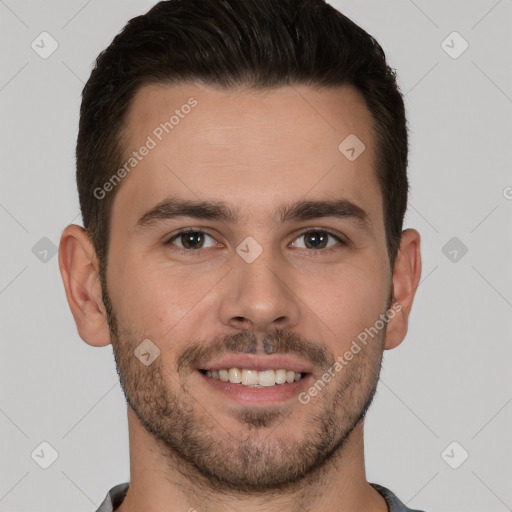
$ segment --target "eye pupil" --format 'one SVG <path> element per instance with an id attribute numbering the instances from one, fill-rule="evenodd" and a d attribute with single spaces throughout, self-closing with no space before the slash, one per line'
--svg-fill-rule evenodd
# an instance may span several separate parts
<path id="1" fill-rule="evenodd" d="M 196 245 L 200 245 L 203 241 L 203 237 L 202 233 L 197 232 L 194 232 L 190 233 L 182 234 L 181 239 L 183 246 L 187 248 L 193 248 L 191 249 L 197 248 Z"/>
<path id="2" fill-rule="evenodd" d="M 305 237 L 307 241 L 309 239 L 312 243 L 313 248 L 318 248 L 318 247 L 326 242 L 328 237 L 323 232 L 319 231 L 312 231 L 308 233 L 307 232 L 306 237 Z M 306 242 L 306 247 L 307 245 L 309 249 L 309 242 Z"/>

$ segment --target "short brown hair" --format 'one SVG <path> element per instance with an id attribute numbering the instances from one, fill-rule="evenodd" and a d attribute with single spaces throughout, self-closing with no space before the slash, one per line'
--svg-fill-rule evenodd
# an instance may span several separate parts
<path id="1" fill-rule="evenodd" d="M 395 71 L 387 65 L 384 51 L 373 37 L 323 0 L 166 0 L 158 3 L 144 15 L 133 18 L 98 57 L 95 66 L 83 91 L 76 153 L 77 167 L 76 175 L 83 223 L 93 243 L 101 265 L 106 265 L 110 228 L 110 213 L 117 188 L 100 200 L 95 197 L 94 190 L 103 185 L 123 163 L 122 128 L 126 113 L 136 92 L 144 85 L 151 83 L 165 83 L 174 84 L 199 82 L 229 88 L 242 85 L 257 90 L 297 84 L 321 87 L 352 85 L 362 95 L 375 123 L 376 145 L 376 173 L 382 194 L 388 254 L 393 268 L 400 242 L 409 189 L 407 176 L 408 140 L 404 103 L 396 81 Z"/>

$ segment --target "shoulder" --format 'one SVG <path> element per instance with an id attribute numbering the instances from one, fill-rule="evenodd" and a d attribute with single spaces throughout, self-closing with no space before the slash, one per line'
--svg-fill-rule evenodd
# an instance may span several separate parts
<path id="1" fill-rule="evenodd" d="M 125 482 L 117 485 L 110 489 L 105 498 L 96 512 L 112 512 L 121 505 L 125 497 L 129 487 L 129 482 Z"/>
<path id="2" fill-rule="evenodd" d="M 374 483 L 369 484 L 383 496 L 387 503 L 389 508 L 389 512 L 424 512 L 419 510 L 407 508 L 405 504 L 401 501 L 399 499 L 392 491 L 385 487 Z"/>

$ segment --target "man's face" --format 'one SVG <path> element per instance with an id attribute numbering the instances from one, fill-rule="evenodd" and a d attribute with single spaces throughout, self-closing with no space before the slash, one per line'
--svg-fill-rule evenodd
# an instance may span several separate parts
<path id="1" fill-rule="evenodd" d="M 385 327 L 340 369 L 333 369 L 361 332 L 370 327 L 389 306 L 391 275 L 387 253 L 381 195 L 375 172 L 375 147 L 371 116 L 358 93 L 348 87 L 320 91 L 307 87 L 285 87 L 266 92 L 222 91 L 197 86 L 144 86 L 138 93 L 126 117 L 125 142 L 129 153 L 145 145 L 151 148 L 119 186 L 113 205 L 106 281 L 112 312 L 112 341 L 123 388 L 136 417 L 170 455 L 195 468 L 219 485 L 242 489 L 267 489 L 302 477 L 339 450 L 370 404 L 379 375 L 385 334 Z M 147 366 L 133 352 L 148 338 L 161 354 Z M 177 200 L 210 204 L 196 215 L 173 215 Z M 340 151 L 337 146 L 353 133 L 367 148 L 354 160 L 350 148 Z M 333 377 L 312 393 L 307 392 L 329 369 Z M 160 127 L 179 109 L 179 119 L 167 133 Z M 337 208 L 301 207 L 302 202 L 337 203 Z M 236 369 L 259 388 L 237 383 Z M 219 203 L 235 218 L 220 215 Z M 182 108 L 192 98 L 198 103 L 191 108 Z"/>

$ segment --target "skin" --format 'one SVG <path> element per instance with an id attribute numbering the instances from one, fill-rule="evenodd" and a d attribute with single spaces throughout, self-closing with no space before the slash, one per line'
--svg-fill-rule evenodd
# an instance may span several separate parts
<path id="1" fill-rule="evenodd" d="M 103 300 L 95 251 L 83 228 L 72 224 L 63 231 L 58 258 L 69 304 L 82 340 L 93 346 L 113 345 L 117 366 L 128 403 L 131 472 L 130 489 L 119 511 L 209 511 L 322 510 L 386 512 L 388 508 L 383 498 L 365 480 L 363 418 L 377 385 L 383 351 L 397 347 L 406 336 L 408 319 L 421 272 L 420 237 L 416 230 L 404 230 L 396 264 L 391 270 L 387 252 L 381 194 L 374 169 L 374 139 L 371 116 L 358 92 L 348 87 L 320 90 L 305 86 L 283 87 L 269 91 L 223 90 L 195 85 L 141 87 L 126 117 L 125 140 L 128 153 L 139 148 L 154 129 L 192 96 L 198 104 L 118 185 L 113 203 L 105 298 L 112 311 L 109 320 Z M 275 402 L 236 400 L 222 392 L 197 370 L 219 355 L 247 353 L 261 361 L 272 360 L 271 351 L 290 355 L 308 366 L 309 375 L 298 383 L 292 396 Z M 157 220 L 141 227 L 136 223 L 147 211 L 169 197 L 226 202 L 239 216 L 238 223 L 183 217 Z M 366 229 L 352 217 L 325 217 L 281 222 L 276 208 L 300 200 L 323 201 L 343 198 L 364 210 L 369 221 Z M 332 363 L 349 349 L 353 340 L 393 304 L 402 308 L 341 371 L 333 372 Z M 349 161 L 337 147 L 350 134 L 356 134 L 367 148 L 355 161 Z M 145 338 L 159 348 L 160 356 L 147 367 L 132 353 Z M 335 377 L 305 405 L 296 398 L 330 369 Z M 247 263 L 235 249 L 250 235 L 263 250 L 253 262 Z M 187 237 L 170 239 L 182 228 L 194 228 L 208 234 L 186 250 Z M 312 227 L 322 236 L 320 240 L 303 232 Z M 325 231 L 343 239 L 346 245 L 327 235 Z"/>

